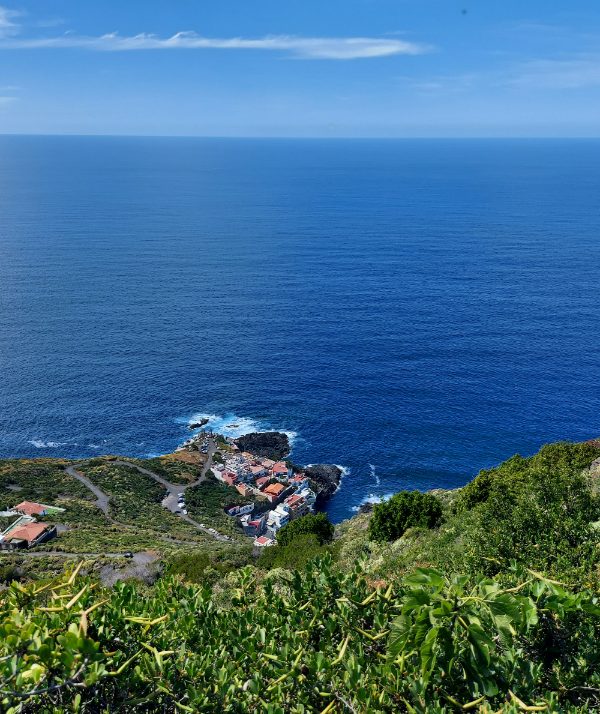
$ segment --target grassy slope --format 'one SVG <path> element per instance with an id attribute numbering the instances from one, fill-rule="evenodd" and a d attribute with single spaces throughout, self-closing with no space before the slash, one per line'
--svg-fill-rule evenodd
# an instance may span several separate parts
<path id="1" fill-rule="evenodd" d="M 380 544 L 370 542 L 368 529 L 370 516 L 364 513 L 339 525 L 337 549 L 339 562 L 347 567 L 361 553 L 368 553 L 368 570 L 374 577 L 397 578 L 421 566 L 437 567 L 449 573 L 482 573 L 493 576 L 507 572 L 515 561 L 579 585 L 598 588 L 600 542 L 598 530 L 589 527 L 590 523 L 600 519 L 600 505 L 596 498 L 599 477 L 588 474 L 589 465 L 600 456 L 600 445 L 596 442 L 580 444 L 559 443 L 547 445 L 531 458 L 515 456 L 496 467 L 482 472 L 464 488 L 440 494 L 444 509 L 444 520 L 438 529 L 411 529 L 395 542 Z"/>
<path id="2" fill-rule="evenodd" d="M 36 550 L 59 551 L 67 553 L 120 553 L 126 551 L 154 550 L 166 559 L 183 552 L 202 552 L 221 554 L 228 549 L 228 545 L 219 543 L 160 506 L 165 490 L 151 478 L 133 469 L 113 463 L 114 457 L 102 457 L 72 462 L 60 459 L 0 460 L 0 507 L 7 508 L 23 500 L 31 500 L 61 507 L 65 512 L 44 519 L 67 527 L 66 532 Z M 217 482 L 211 480 L 194 490 L 195 515 L 224 532 L 235 532 L 234 523 L 221 511 L 224 501 L 235 501 L 237 496 L 228 489 L 226 494 Z M 185 463 L 167 456 L 148 460 L 134 459 L 128 460 L 154 471 L 173 483 L 188 483 L 198 478 L 202 465 Z M 34 559 L 25 555 L 1 554 L 0 567 L 18 566 L 28 574 L 39 576 L 59 572 L 64 566 L 64 559 L 49 556 Z M 80 482 L 65 472 L 67 465 L 73 465 L 111 498 L 108 517 L 95 505 L 96 497 Z"/>

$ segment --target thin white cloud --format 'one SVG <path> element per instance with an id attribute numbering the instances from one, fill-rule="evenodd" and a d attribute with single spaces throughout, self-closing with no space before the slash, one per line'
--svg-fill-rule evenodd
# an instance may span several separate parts
<path id="1" fill-rule="evenodd" d="M 78 48 L 101 51 L 119 51 L 187 49 L 258 50 L 284 52 L 297 58 L 310 59 L 344 60 L 381 57 L 396 55 L 419 55 L 431 50 L 430 46 L 394 38 L 348 37 L 307 37 L 283 35 L 272 35 L 259 38 L 210 38 L 201 36 L 194 32 L 180 32 L 166 39 L 153 34 L 140 34 L 133 36 L 121 36 L 117 32 L 96 37 L 69 34 L 48 38 L 24 38 L 6 37 L 0 41 L 0 49 Z"/>
<path id="2" fill-rule="evenodd" d="M 533 60 L 522 64 L 518 70 L 509 78 L 507 83 L 516 86 L 563 90 L 572 89 L 581 89 L 600 85 L 600 55 L 579 55 L 563 59 L 545 59 Z"/>
<path id="3" fill-rule="evenodd" d="M 19 12 L 0 5 L 0 39 L 18 34 L 20 27 L 18 23 L 14 21 L 17 18 L 22 14 Z"/>

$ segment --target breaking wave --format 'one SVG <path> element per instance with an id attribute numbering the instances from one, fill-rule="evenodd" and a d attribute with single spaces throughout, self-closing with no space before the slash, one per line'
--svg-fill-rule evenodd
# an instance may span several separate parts
<path id="1" fill-rule="evenodd" d="M 232 412 L 229 412 L 223 415 L 218 415 L 206 413 L 197 413 L 189 417 L 176 419 L 178 423 L 186 424 L 187 426 L 207 420 L 203 426 L 193 430 L 192 433 L 197 433 L 202 429 L 209 429 L 224 436 L 232 438 L 237 438 L 246 434 L 256 432 L 262 432 L 276 430 L 286 434 L 292 447 L 297 436 L 297 432 L 280 430 L 275 428 L 263 421 L 249 417 L 241 417 Z"/>
<path id="2" fill-rule="evenodd" d="M 28 441 L 28 443 L 39 449 L 57 448 L 65 445 L 69 442 L 45 441 L 38 439 L 33 439 Z"/>
<path id="3" fill-rule="evenodd" d="M 335 464 L 336 467 L 340 469 L 342 473 L 341 473 L 339 482 L 335 492 L 336 493 L 341 489 L 342 485 L 342 483 L 345 477 L 350 474 L 351 470 L 350 468 L 339 464 Z"/>
<path id="4" fill-rule="evenodd" d="M 355 512 L 359 511 L 361 507 L 367 504 L 370 504 L 374 505 L 389 500 L 395 493 L 388 493 L 382 495 L 370 494 L 364 497 L 358 505 L 353 506 L 351 510 Z"/>

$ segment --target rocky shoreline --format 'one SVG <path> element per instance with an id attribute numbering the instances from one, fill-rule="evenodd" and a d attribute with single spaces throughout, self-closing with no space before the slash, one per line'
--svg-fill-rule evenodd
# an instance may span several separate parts
<path id="1" fill-rule="evenodd" d="M 284 432 L 271 431 L 267 432 L 252 432 L 233 439 L 226 440 L 235 445 L 240 452 L 247 452 L 258 457 L 263 457 L 275 460 L 285 460 L 289 456 L 291 448 L 288 436 Z M 293 464 L 291 468 L 295 471 L 303 472 L 309 480 L 311 487 L 317 496 L 317 505 L 322 506 L 338 489 L 344 472 L 340 467 L 334 464 L 311 464 L 303 467 Z M 197 450 L 206 437 L 205 431 L 201 431 L 183 444 L 180 449 L 191 451 Z M 198 423 L 198 428 L 202 428 L 203 424 Z"/>

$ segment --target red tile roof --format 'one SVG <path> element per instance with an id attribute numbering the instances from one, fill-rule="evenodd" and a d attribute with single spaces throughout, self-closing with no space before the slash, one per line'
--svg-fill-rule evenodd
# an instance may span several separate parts
<path id="1" fill-rule="evenodd" d="M 44 513 L 46 509 L 46 507 L 38 503 L 26 501 L 24 501 L 15 506 L 15 510 L 19 511 L 28 515 L 40 515 Z"/>
<path id="2" fill-rule="evenodd" d="M 266 487 L 263 492 L 266 494 L 276 496 L 280 495 L 285 488 L 284 484 L 277 483 L 273 483 Z"/>
<path id="3" fill-rule="evenodd" d="M 49 528 L 48 524 L 42 523 L 29 523 L 25 525 L 17 527 L 6 536 L 6 540 L 20 539 L 25 540 L 30 543 L 40 536 Z"/>

